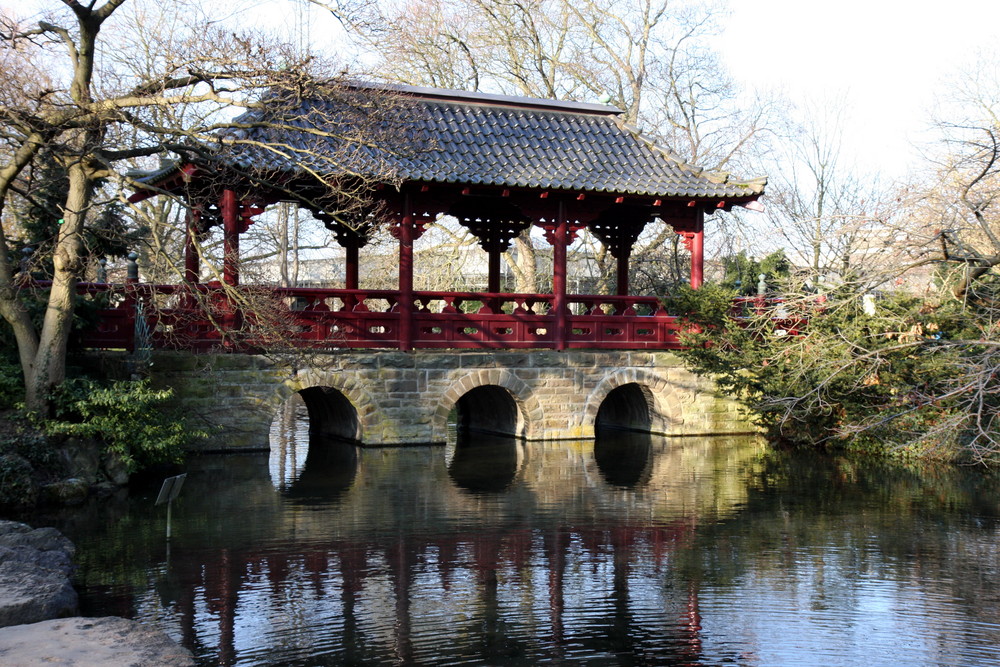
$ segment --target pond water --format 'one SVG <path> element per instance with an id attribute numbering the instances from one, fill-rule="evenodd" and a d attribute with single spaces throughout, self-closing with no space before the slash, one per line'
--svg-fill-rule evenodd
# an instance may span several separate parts
<path id="1" fill-rule="evenodd" d="M 275 423 L 271 454 L 203 456 L 190 462 L 186 483 L 172 510 L 172 539 L 166 540 L 166 507 L 153 507 L 157 487 L 59 515 L 32 517 L 36 524 L 56 525 L 78 544 L 78 585 L 86 615 L 124 615 L 156 625 L 193 651 L 201 665 L 479 664 L 710 665 L 1000 665 L 1000 483 L 974 470 L 903 468 L 800 453 L 773 453 L 754 438 L 667 439 L 631 434 L 605 435 L 596 442 L 524 443 L 480 436 L 446 447 L 362 449 L 336 442 L 309 442 L 304 420 L 292 417 Z"/>

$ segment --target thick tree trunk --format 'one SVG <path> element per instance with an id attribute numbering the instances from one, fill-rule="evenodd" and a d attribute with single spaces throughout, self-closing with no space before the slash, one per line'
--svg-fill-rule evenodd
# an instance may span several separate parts
<path id="1" fill-rule="evenodd" d="M 510 252 L 506 255 L 508 262 L 512 269 L 515 276 L 515 291 L 521 293 L 535 293 L 539 291 L 537 271 L 537 259 L 536 252 L 530 237 L 530 230 L 526 230 L 513 239 L 517 252 L 517 262 L 512 261 Z"/>
<path id="2" fill-rule="evenodd" d="M 38 336 L 29 314 L 19 296 L 15 273 L 7 254 L 8 242 L 2 227 L 0 227 L 0 314 L 11 326 L 17 343 L 19 358 L 26 387 L 35 375 L 35 364 L 38 348 Z M 13 159 L 0 170 L 0 217 L 7 199 L 7 195 L 16 178 L 35 156 L 44 144 L 45 138 L 40 134 L 36 133 L 29 136 L 14 154 Z"/>
<path id="3" fill-rule="evenodd" d="M 80 163 L 75 163 L 69 166 L 69 188 L 64 213 L 63 222 L 60 226 L 53 261 L 54 270 L 52 284 L 34 361 L 30 369 L 25 371 L 26 389 L 25 403 L 28 409 L 44 415 L 49 413 L 49 399 L 52 389 L 65 379 L 67 346 L 71 330 L 76 299 L 76 286 L 82 266 L 82 232 L 87 210 L 93 190 L 93 182 L 86 166 Z"/>

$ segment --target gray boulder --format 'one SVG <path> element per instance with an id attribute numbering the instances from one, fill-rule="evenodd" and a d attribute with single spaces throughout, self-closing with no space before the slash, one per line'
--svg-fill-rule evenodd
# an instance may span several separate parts
<path id="1" fill-rule="evenodd" d="M 75 617 L 16 626 L 0 629 L 0 665 L 7 667 L 34 667 L 38 665 L 56 664 L 66 667 L 189 667 L 195 664 L 190 652 L 174 642 L 163 632 L 145 626 L 138 622 L 116 617 L 96 618 Z"/>
<path id="2" fill-rule="evenodd" d="M 53 528 L 34 529 L 22 523 L 0 520 L 0 628 L 73 615 L 78 611 L 78 597 L 70 579 L 74 569 L 71 559 L 75 549 L 70 541 Z"/>

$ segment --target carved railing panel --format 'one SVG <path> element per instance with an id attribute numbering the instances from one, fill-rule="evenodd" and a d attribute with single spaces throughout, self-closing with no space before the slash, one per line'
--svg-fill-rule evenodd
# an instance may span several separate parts
<path id="1" fill-rule="evenodd" d="M 400 292 L 389 290 L 240 287 L 223 289 L 213 285 L 85 284 L 79 286 L 80 295 L 98 302 L 98 326 L 81 334 L 80 343 L 89 348 L 132 348 L 137 300 L 141 300 L 154 347 L 169 349 L 255 351 L 285 347 L 324 348 L 396 348 L 400 346 Z M 425 349 L 481 349 L 556 348 L 554 295 L 425 291 L 415 293 L 412 317 L 413 347 Z M 678 319 L 665 311 L 659 298 L 634 296 L 572 295 L 566 297 L 566 347 L 606 349 L 670 349 L 678 347 Z"/>

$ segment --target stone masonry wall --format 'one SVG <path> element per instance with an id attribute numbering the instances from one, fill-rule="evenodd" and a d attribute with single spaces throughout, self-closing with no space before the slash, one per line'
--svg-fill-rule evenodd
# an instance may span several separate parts
<path id="1" fill-rule="evenodd" d="M 530 440 L 583 439 L 594 437 L 594 423 L 602 400 L 616 387 L 636 382 L 649 400 L 653 432 L 671 435 L 733 434 L 755 431 L 733 400 L 715 395 L 713 382 L 689 373 L 672 353 L 616 351 L 420 351 L 411 353 L 345 350 L 340 352 L 286 357 L 212 354 L 157 353 L 150 374 L 155 385 L 173 387 L 177 402 L 186 414 L 218 428 L 206 449 L 233 449 L 268 448 L 268 428 L 279 406 L 295 392 L 314 387 L 332 388 L 342 393 L 359 413 L 357 439 L 368 446 L 443 442 L 446 438 L 448 414 L 462 395 L 477 386 L 496 385 L 508 390 L 518 407 L 517 435 Z"/>

